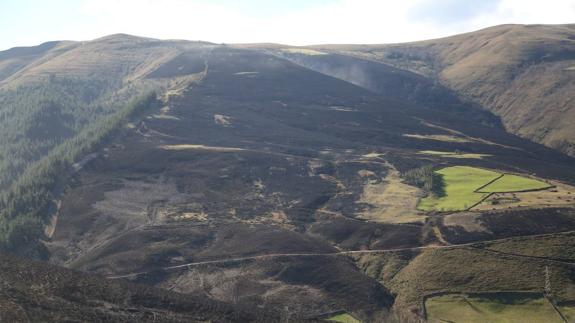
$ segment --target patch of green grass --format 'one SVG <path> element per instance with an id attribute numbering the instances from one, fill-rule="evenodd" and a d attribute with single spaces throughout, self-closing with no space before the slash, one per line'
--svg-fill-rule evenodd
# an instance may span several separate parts
<path id="1" fill-rule="evenodd" d="M 438 156 L 445 158 L 449 158 L 470 159 L 480 159 L 484 157 L 488 157 L 492 155 L 487 154 L 469 153 L 447 152 L 442 151 L 424 150 L 425 151 L 420 151 L 419 154 L 433 155 Z"/>
<path id="2" fill-rule="evenodd" d="M 352 323 L 360 323 L 362 322 L 358 320 L 354 318 L 354 317 L 347 313 L 342 313 L 344 314 L 339 314 L 329 318 L 326 320 L 333 322 Z"/>
<path id="3" fill-rule="evenodd" d="M 516 175 L 506 174 L 501 178 L 485 187 L 480 190 L 482 192 L 494 193 L 501 192 L 516 192 L 536 190 L 549 188 L 552 186 L 547 183 L 537 180 L 525 177 L 518 176 Z"/>
<path id="4" fill-rule="evenodd" d="M 422 150 L 424 151 L 419 151 L 419 154 L 436 155 L 452 155 L 456 153 L 454 152 L 436 151 L 430 150 Z"/>
<path id="5" fill-rule="evenodd" d="M 457 211 L 466 210 L 482 200 L 490 193 L 513 192 L 521 192 L 546 189 L 552 187 L 547 183 L 533 179 L 516 175 L 508 174 L 502 175 L 498 172 L 467 166 L 455 166 L 442 169 L 433 173 L 441 177 L 444 186 L 441 194 L 432 194 L 420 200 L 417 209 L 425 211 Z M 441 152 L 435 151 L 424 151 L 431 154 L 437 155 Z"/>
<path id="6" fill-rule="evenodd" d="M 317 50 L 305 48 L 284 48 L 286 49 L 282 49 L 282 51 L 290 53 L 300 54 L 313 56 L 324 55 L 328 55 L 328 54 Z"/>
<path id="7" fill-rule="evenodd" d="M 537 322 L 562 323 L 561 318 L 546 299 L 542 297 L 521 297 L 521 293 L 517 293 L 518 297 L 510 301 L 506 300 L 502 301 L 498 298 L 493 298 L 483 295 L 479 296 L 447 295 L 429 298 L 426 302 L 427 317 L 429 322 L 467 322 L 471 323 L 478 322 Z"/>
<path id="8" fill-rule="evenodd" d="M 449 135 L 430 135 L 410 134 L 403 134 L 404 137 L 426 140 L 431 140 L 447 142 L 451 142 L 464 143 L 471 142 L 472 140 L 462 137 Z"/>
<path id="9" fill-rule="evenodd" d="M 560 306 L 559 309 L 560 311 L 567 320 L 569 322 L 575 322 L 575 307 L 571 306 Z"/>
<path id="10" fill-rule="evenodd" d="M 445 194 L 442 196 L 431 195 L 421 200 L 418 206 L 419 210 L 430 211 L 434 210 L 441 211 L 451 211 L 464 210 L 481 201 L 488 193 L 476 193 L 475 190 L 501 175 L 497 172 L 466 166 L 455 166 L 445 168 L 435 172 L 441 176 L 445 185 L 444 190 Z"/>

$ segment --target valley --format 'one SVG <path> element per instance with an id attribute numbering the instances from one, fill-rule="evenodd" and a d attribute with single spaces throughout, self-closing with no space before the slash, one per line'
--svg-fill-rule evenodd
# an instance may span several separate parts
<path id="1" fill-rule="evenodd" d="M 15 251 L 49 263 L 47 281 L 56 281 L 53 275 L 73 276 L 75 282 L 90 281 L 87 290 L 98 284 L 120 293 L 111 300 L 100 301 L 101 294 L 89 296 L 96 300 L 68 299 L 52 306 L 99 306 L 97 319 L 124 318 L 121 306 L 134 308 L 134 319 L 176 321 L 253 321 L 438 322 L 463 317 L 480 322 L 501 314 L 515 323 L 519 312 L 552 317 L 559 322 L 575 313 L 575 160 L 560 152 L 509 133 L 494 115 L 456 95 L 453 90 L 410 71 L 333 49 L 273 48 L 268 45 L 225 45 L 179 41 L 161 41 L 116 34 L 85 45 L 120 55 L 91 63 L 98 66 L 116 62 L 123 52 L 152 47 L 154 55 L 134 58 L 142 64 L 121 63 L 123 84 L 133 84 L 131 99 L 151 88 L 150 100 L 118 117 L 114 128 L 62 166 L 48 198 L 55 206 L 34 211 L 43 226 L 29 239 L 40 242 Z M 0 291 L 0 308 L 32 298 L 34 287 L 9 285 L 15 278 L 9 276 Z M 6 256 L 6 276 L 13 267 L 42 272 L 45 266 Z M 352 82 L 345 72 L 356 64 L 370 68 L 371 81 Z M 25 308 L 37 308 L 63 294 L 38 283 L 43 298 Z M 85 73 L 86 64 L 69 64 L 75 73 Z M 148 296 L 124 296 L 122 289 Z M 198 301 L 210 309 L 192 307 Z M 30 217 L 20 213 L 11 220 Z M 63 66 L 51 65 L 56 74 Z"/>
<path id="2" fill-rule="evenodd" d="M 531 25 L 509 24 L 496 26 L 469 33 L 438 39 L 410 43 L 382 45 L 348 45 L 312 46 L 311 49 L 327 53 L 335 53 L 356 57 L 370 61 L 383 62 L 400 69 L 410 71 L 448 87 L 466 99 L 479 104 L 500 117 L 507 130 L 521 136 L 557 149 L 573 156 L 574 133 L 571 124 L 574 111 L 571 93 L 574 85 L 573 68 L 575 57 L 575 25 L 571 23 L 556 25 Z M 364 68 L 354 72 L 364 82 L 378 85 Z"/>

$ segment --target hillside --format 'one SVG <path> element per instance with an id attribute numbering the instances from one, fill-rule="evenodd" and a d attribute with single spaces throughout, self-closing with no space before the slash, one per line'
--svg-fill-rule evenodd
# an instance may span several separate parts
<path id="1" fill-rule="evenodd" d="M 186 84 L 194 79 L 193 75 L 203 71 L 204 65 L 192 65 L 181 72 L 185 77 L 176 76 L 168 80 L 161 75 L 151 74 L 159 65 L 169 63 L 176 64 L 184 51 L 205 51 L 205 43 L 172 41 L 162 42 L 152 39 L 119 34 L 85 42 L 49 42 L 35 47 L 15 48 L 0 53 L 0 193 L 5 190 L 34 162 L 45 156 L 47 152 L 78 134 L 81 130 L 108 117 L 137 96 L 152 90 L 166 89 L 168 81 L 177 84 Z"/>
<path id="2" fill-rule="evenodd" d="M 437 237 L 437 230 L 445 230 L 434 218 L 405 206 L 404 212 L 415 212 L 417 216 L 404 219 L 377 201 L 377 190 L 400 183 L 395 174 L 423 165 L 470 165 L 530 174 L 573 183 L 575 175 L 571 159 L 493 127 L 474 125 L 436 107 L 428 108 L 394 99 L 387 99 L 362 88 L 299 66 L 284 59 L 257 51 L 217 46 L 204 58 L 209 70 L 200 82 L 166 98 L 163 107 L 135 121 L 76 176 L 62 198 L 54 232 L 47 245 L 52 262 L 75 268 L 185 292 L 200 291 L 218 300 L 256 306 L 276 306 L 287 303 L 291 312 L 310 317 L 321 313 L 343 309 L 369 321 L 387 315 L 395 297 L 385 288 L 366 276 L 346 257 L 321 257 L 341 250 L 418 248 L 452 236 Z M 569 213 L 552 228 L 540 226 L 544 218 L 535 217 L 533 227 L 517 229 L 537 233 L 569 230 L 573 215 Z M 418 153 L 424 149 L 438 151 L 456 151 L 486 154 L 486 158 L 452 159 Z M 387 202 L 400 209 L 404 199 L 417 201 L 418 190 Z M 498 222 L 519 217 L 521 213 L 506 215 L 495 213 Z M 491 234 L 474 236 L 470 233 L 471 241 L 493 239 Z M 156 71 L 165 75 L 175 72 L 169 65 Z M 399 302 L 398 312 L 413 305 Z M 497 237 L 508 237 L 512 232 L 503 232 Z M 488 215 L 477 215 L 480 222 Z M 490 232 L 498 232 L 487 223 Z"/>
<path id="3" fill-rule="evenodd" d="M 0 321 L 5 322 L 54 322 L 58 321 L 119 322 L 137 321 L 142 322 L 202 322 L 206 321 L 221 322 L 267 322 L 279 319 L 276 314 L 250 309 L 241 309 L 230 305 L 209 300 L 203 297 L 180 294 L 159 289 L 136 285 L 119 281 L 112 281 L 98 276 L 85 274 L 47 264 L 21 260 L 7 255 L 1 254 L 0 259 Z"/>
<path id="4" fill-rule="evenodd" d="M 272 317 L 292 322 L 347 314 L 361 321 L 421 322 L 468 310 L 463 300 L 488 303 L 511 312 L 528 305 L 560 316 L 575 312 L 572 235 L 575 230 L 575 160 L 548 147 L 506 132 L 497 117 L 453 90 L 423 75 L 349 53 L 313 51 L 261 44 L 246 46 L 157 40 L 124 35 L 114 35 L 89 42 L 51 44 L 1 55 L 23 63 L 12 69 L 0 98 L 22 98 L 3 94 L 36 86 L 53 95 L 50 83 L 72 98 L 83 97 L 60 84 L 73 84 L 78 89 L 91 89 L 92 80 L 105 78 L 106 90 L 84 105 L 61 105 L 59 117 L 45 118 L 58 107 L 42 104 L 36 105 L 44 114 L 20 116 L 25 128 L 9 128 L 14 138 L 32 140 L 21 129 L 40 129 L 36 119 L 55 126 L 64 120 L 86 118 L 83 125 L 70 120 L 70 131 L 35 153 L 39 161 L 15 183 L 2 205 L 0 233 L 10 232 L 9 243 L 1 246 L 11 252 L 43 259 L 53 265 L 6 259 L 5 275 L 30 267 L 31 275 L 44 270 L 75 278 L 70 283 L 47 288 L 44 310 L 29 307 L 32 293 L 26 284 L 17 287 L 27 296 L 9 301 L 24 307 L 26 312 L 60 318 L 51 309 L 61 290 L 87 290 L 83 297 L 61 300 L 63 308 L 79 307 L 87 313 L 101 298 L 121 316 L 125 308 L 165 314 L 167 318 L 246 321 Z M 204 319 L 197 316 L 195 299 L 203 299 L 207 305 Z M 141 289 L 152 294 L 150 302 L 142 306 L 137 296 Z M 183 302 L 183 306 L 166 308 L 162 297 Z M 53 266 L 54 265 L 101 276 L 97 278 Z M 26 280 L 7 275 L 6 281 L 21 284 Z M 51 57 L 58 46 L 65 46 L 65 52 Z M 104 289 L 87 288 L 93 280 Z M 259 309 L 263 312 L 243 313 L 242 309 Z M 141 93 L 148 93 L 143 99 L 132 101 Z"/>
<path id="5" fill-rule="evenodd" d="M 502 25 L 478 31 L 445 38 L 412 43 L 389 45 L 349 45 L 319 46 L 315 48 L 386 63 L 401 69 L 412 71 L 438 81 L 501 117 L 507 130 L 518 135 L 560 150 L 575 156 L 575 132 L 572 126 L 575 115 L 575 106 L 571 93 L 575 92 L 575 25 Z"/>

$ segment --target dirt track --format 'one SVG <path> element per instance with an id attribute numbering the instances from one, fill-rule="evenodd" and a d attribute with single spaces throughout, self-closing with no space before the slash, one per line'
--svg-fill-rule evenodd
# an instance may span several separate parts
<path id="1" fill-rule="evenodd" d="M 116 276 L 109 276 L 108 279 L 117 279 L 133 277 L 159 271 L 166 271 L 203 265 L 230 263 L 251 260 L 263 260 L 272 258 L 291 257 L 321 257 L 345 255 L 404 251 L 413 250 L 440 249 L 452 249 L 464 247 L 472 247 L 479 244 L 484 243 L 502 242 L 521 237 L 541 237 L 553 235 L 574 233 L 575 231 L 567 231 L 567 232 L 513 237 L 476 242 L 452 245 L 432 245 L 415 247 L 384 249 L 368 250 L 358 250 L 344 251 L 329 253 L 290 253 L 270 254 L 254 256 L 223 259 L 188 263 L 179 265 L 159 268 L 151 271 L 139 272 Z M 575 263 L 552 259 L 516 254 L 500 252 L 488 249 L 481 249 L 491 252 L 509 256 L 534 259 L 542 261 L 547 261 L 567 265 L 575 266 Z"/>

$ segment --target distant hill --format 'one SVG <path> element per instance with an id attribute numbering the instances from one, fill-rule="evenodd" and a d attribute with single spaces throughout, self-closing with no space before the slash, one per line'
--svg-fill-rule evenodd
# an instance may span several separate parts
<path id="1" fill-rule="evenodd" d="M 156 39 L 140 37 L 123 34 L 116 34 L 89 41 L 76 42 L 72 41 L 62 41 L 48 42 L 38 46 L 13 48 L 0 53 L 0 88 L 12 87 L 34 81 L 45 81 L 52 77 L 89 77 L 93 79 L 106 79 L 127 83 L 144 77 L 160 65 L 174 59 L 185 50 L 201 47 L 208 44 L 204 42 L 180 41 L 161 41 Z"/>
<path id="2" fill-rule="evenodd" d="M 85 42 L 55 41 L 32 47 L 19 47 L 0 52 L 0 193 L 9 187 L 31 163 L 38 160 L 55 147 L 76 135 L 89 125 L 96 123 L 118 110 L 133 98 L 145 92 L 165 89 L 169 83 L 185 83 L 204 70 L 203 60 L 197 60 L 198 64 L 187 65 L 186 70 L 179 70 L 168 78 L 153 72 L 164 63 L 177 70 L 185 52 L 207 52 L 207 43 L 186 41 L 164 41 L 121 34 L 116 34 Z"/>
<path id="3" fill-rule="evenodd" d="M 412 71 L 438 81 L 500 116 L 506 128 L 511 132 L 575 156 L 575 102 L 573 96 L 575 92 L 575 24 L 569 25 L 503 25 L 445 38 L 411 43 L 388 45 L 345 45 L 319 46 L 315 48 L 387 63 L 399 68 Z"/>

